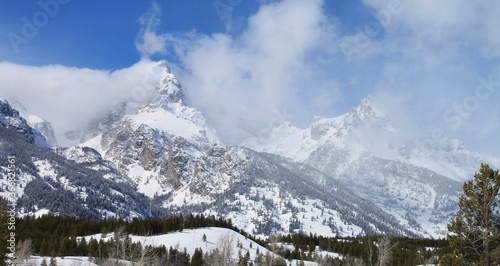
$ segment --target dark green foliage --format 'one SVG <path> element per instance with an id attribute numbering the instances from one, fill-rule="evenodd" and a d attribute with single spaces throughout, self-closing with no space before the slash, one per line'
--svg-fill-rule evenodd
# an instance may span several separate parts
<path id="1" fill-rule="evenodd" d="M 4 265 L 4 262 L 6 258 L 6 253 L 8 252 L 7 247 L 7 242 L 9 233 L 8 228 L 8 217 L 7 207 L 2 197 L 0 197 L 0 251 L 1 249 L 0 256 L 0 265 Z"/>
<path id="2" fill-rule="evenodd" d="M 459 200 L 459 211 L 455 217 L 448 226 L 449 233 L 448 238 L 453 251 L 442 259 L 441 264 L 446 265 L 451 265 L 460 264 L 462 260 L 470 263 L 489 266 L 500 264 L 500 216 L 499 212 L 500 190 L 500 177 L 499 170 L 493 170 L 488 164 L 481 164 L 479 172 L 474 175 L 474 179 L 464 183 L 463 188 L 463 194 Z"/>
<path id="3" fill-rule="evenodd" d="M 63 217 L 48 215 L 38 218 L 26 217 L 17 221 L 16 228 L 19 241 L 31 237 L 35 254 L 42 256 L 87 256 L 97 263 L 105 261 L 110 255 L 116 246 L 111 242 L 98 241 L 94 239 L 87 241 L 77 239 L 77 236 L 99 234 L 105 231 L 109 233 L 121 228 L 129 234 L 138 235 L 154 235 L 177 231 L 181 228 L 192 229 L 199 227 L 222 227 L 231 229 L 241 233 L 262 245 L 267 246 L 266 242 L 254 239 L 244 232 L 233 227 L 231 222 L 212 216 L 206 217 L 202 215 L 190 215 L 160 219 L 135 219 L 128 221 L 111 219 L 98 221 L 81 219 L 73 217 Z M 366 260 L 366 245 L 369 241 L 376 242 L 378 237 L 336 238 L 327 238 L 321 236 L 296 234 L 282 237 L 281 242 L 289 243 L 295 246 L 293 250 L 280 249 L 276 251 L 285 259 L 316 260 L 309 251 L 318 246 L 321 250 L 338 253 L 346 256 L 360 258 Z M 414 265 L 419 264 L 422 258 L 429 258 L 433 256 L 440 256 L 450 251 L 447 240 L 400 238 L 394 240 L 398 243 L 393 259 L 394 265 Z M 151 249 L 153 254 L 160 256 L 162 265 L 203 265 L 205 255 L 201 249 L 197 249 L 191 258 L 186 251 L 164 246 Z M 239 260 L 239 265 L 248 265 L 252 263 L 248 252 L 241 252 Z M 333 265 L 342 265 L 342 260 L 325 257 L 320 261 Z M 128 243 L 132 250 L 140 250 L 144 247 L 135 247 L 133 243 Z M 265 254 L 262 251 L 258 260 L 265 260 Z M 427 252 L 424 248 L 430 248 Z"/>
<path id="4" fill-rule="evenodd" d="M 201 248 L 196 248 L 191 260 L 191 265 L 194 266 L 199 266 L 203 265 L 204 262 L 203 257 L 203 252 Z"/>
<path id="5" fill-rule="evenodd" d="M 53 257 L 51 257 L 50 261 L 49 266 L 57 266 L 57 260 Z"/>
<path id="6" fill-rule="evenodd" d="M 363 237 L 333 238 L 321 237 L 323 236 L 295 234 L 285 236 L 280 240 L 285 243 L 289 243 L 294 246 L 294 250 L 286 250 L 278 252 L 284 259 L 313 260 L 309 252 L 311 246 L 318 246 L 320 250 L 337 253 L 347 257 L 362 259 L 363 262 L 369 261 L 367 251 L 369 247 L 366 245 L 370 242 L 374 243 L 378 241 L 379 237 L 375 236 Z M 392 259 L 393 265 L 412 266 L 419 264 L 424 260 L 435 256 L 439 257 L 450 251 L 446 240 L 434 239 L 424 239 L 404 237 L 396 237 L 393 241 L 398 243 Z M 329 265 L 343 265 L 339 259 L 325 258 Z M 374 248 L 374 258 L 370 261 L 376 261 L 376 248 Z"/>
<path id="7" fill-rule="evenodd" d="M 231 229 L 265 246 L 265 242 L 253 238 L 245 232 L 234 227 L 231 222 L 214 216 L 195 215 L 179 216 L 163 219 L 133 219 L 129 221 L 112 219 L 99 221 L 93 220 L 81 219 L 69 216 L 61 216 L 45 215 L 39 218 L 34 218 L 29 216 L 17 220 L 16 225 L 16 240 L 23 240 L 29 238 L 33 240 L 32 244 L 35 253 L 41 256 L 88 256 L 102 259 L 107 253 L 110 247 L 93 239 L 89 241 L 81 240 L 77 240 L 77 236 L 83 236 L 104 233 L 121 228 L 129 234 L 138 235 L 155 235 L 178 231 L 183 228 L 190 229 L 205 227 L 218 227 Z M 181 259 L 182 263 L 188 260 L 185 256 Z"/>

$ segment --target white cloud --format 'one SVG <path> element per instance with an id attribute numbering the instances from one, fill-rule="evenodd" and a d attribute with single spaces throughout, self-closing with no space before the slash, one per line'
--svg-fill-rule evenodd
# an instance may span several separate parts
<path id="1" fill-rule="evenodd" d="M 428 44 L 438 44 L 443 47 L 453 45 L 457 42 L 469 46 L 469 48 L 477 49 L 485 59 L 500 58 L 500 29 L 496 26 L 500 24 L 500 16 L 497 15 L 500 8 L 500 2 L 493 0 L 478 1 L 456 0 L 444 0 L 440 1 L 424 0 L 418 1 L 396 0 L 364 0 L 364 3 L 371 8 L 383 13 L 387 10 L 391 2 L 398 2 L 401 6 L 401 12 L 391 16 L 390 22 L 387 27 L 391 30 L 398 29 L 397 34 L 404 32 L 409 32 L 412 37 L 416 37 Z"/>
<path id="2" fill-rule="evenodd" d="M 157 34 L 156 30 L 160 22 L 161 8 L 156 2 L 152 2 L 150 8 L 140 17 L 139 22 L 142 28 L 136 40 L 136 47 L 140 53 L 142 58 L 148 58 L 152 55 L 159 53 L 160 54 L 166 54 L 166 47 L 167 35 Z"/>
<path id="3" fill-rule="evenodd" d="M 248 27 L 240 36 L 232 36 L 225 34 L 216 34 L 208 35 L 192 33 L 173 37 L 169 39 L 181 62 L 178 66 L 183 84 L 190 102 L 204 112 L 220 133 L 231 143 L 236 143 L 243 135 L 254 134 L 274 120 L 276 111 L 286 108 L 295 119 L 303 122 L 309 115 L 307 104 L 318 99 L 314 94 L 320 86 L 324 95 L 335 96 L 339 93 L 336 87 L 331 87 L 332 93 L 327 93 L 329 89 L 322 86 L 322 75 L 326 72 L 320 68 L 317 53 L 330 53 L 332 40 L 335 30 L 323 11 L 323 2 L 316 0 L 310 1 L 290 0 L 261 6 L 258 12 L 248 19 Z M 329 104 L 323 101 L 323 105 Z"/>
<path id="4" fill-rule="evenodd" d="M 154 78 L 150 73 L 153 62 L 144 60 L 130 67 L 112 72 L 83 68 L 67 67 L 56 65 L 37 67 L 21 65 L 5 62 L 0 62 L 0 96 L 12 100 L 16 100 L 26 107 L 29 113 L 35 114 L 51 122 L 57 135 L 61 135 L 67 130 L 80 129 L 85 126 L 93 119 L 102 115 L 107 112 L 113 103 L 125 98 L 131 98 L 138 102 L 145 101 L 151 91 L 150 78 Z"/>
<path id="5" fill-rule="evenodd" d="M 483 1 L 449 0 L 439 1 L 424 0 L 420 1 L 404 1 L 364 0 L 364 4 L 380 13 L 385 12 L 391 2 L 401 2 L 401 12 L 392 15 L 388 24 L 380 38 L 374 38 L 366 49 L 372 52 L 360 60 L 367 65 L 377 65 L 383 70 L 376 76 L 377 81 L 374 85 L 376 91 L 391 95 L 405 95 L 411 100 L 398 107 L 410 114 L 409 119 L 418 122 L 418 126 L 429 134 L 433 129 L 438 128 L 445 130 L 449 137 L 459 137 L 467 143 L 495 142 L 492 136 L 484 133 L 485 129 L 489 132 L 498 132 L 500 127 L 490 119 L 494 114 L 489 107 L 499 108 L 500 93 L 492 94 L 486 101 L 480 101 L 480 105 L 471 115 L 461 119 L 462 123 L 457 127 L 452 126 L 444 117 L 447 111 L 454 110 L 455 106 L 463 104 L 467 98 L 474 95 L 475 88 L 480 84 L 479 77 L 486 78 L 496 70 L 500 56 L 500 28 L 493 26 L 500 24 L 500 18 L 497 14 L 500 9 L 500 2 L 491 0 Z M 490 153 L 498 154 L 498 145 L 491 145 Z"/>

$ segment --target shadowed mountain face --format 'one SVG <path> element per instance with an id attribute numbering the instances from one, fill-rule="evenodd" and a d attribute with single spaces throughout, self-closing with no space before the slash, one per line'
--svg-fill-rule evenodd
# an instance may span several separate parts
<path id="1" fill-rule="evenodd" d="M 25 138 L 31 143 L 35 143 L 40 146 L 44 146 L 47 145 L 45 137 L 37 130 L 34 130 L 23 117 L 21 117 L 19 113 L 16 109 L 12 108 L 10 104 L 4 99 L 0 97 L 0 126 L 17 131 L 21 135 Z"/>

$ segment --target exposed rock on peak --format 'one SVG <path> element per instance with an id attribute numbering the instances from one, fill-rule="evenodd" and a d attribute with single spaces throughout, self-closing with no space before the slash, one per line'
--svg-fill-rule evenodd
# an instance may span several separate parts
<path id="1" fill-rule="evenodd" d="M 161 106 L 167 105 L 170 103 L 175 103 L 184 104 L 184 95 L 181 84 L 172 73 L 166 61 L 159 61 L 155 67 L 155 72 L 159 72 L 159 79 L 154 83 L 155 91 L 157 92 L 152 103 Z"/>
<path id="2" fill-rule="evenodd" d="M 39 132 L 35 129 L 30 126 L 26 120 L 22 117 L 18 111 L 11 106 L 7 100 L 0 98 L 0 126 L 17 131 L 19 133 L 25 137 L 30 143 L 33 143 L 39 146 L 49 146 L 44 136 Z"/>
<path id="3" fill-rule="evenodd" d="M 382 112 L 377 109 L 373 104 L 370 95 L 369 97 L 362 99 L 358 105 L 352 108 L 346 116 L 345 120 L 349 124 L 355 127 L 374 127 L 380 129 L 386 130 L 390 132 L 394 131 L 392 124 L 387 116 Z"/>

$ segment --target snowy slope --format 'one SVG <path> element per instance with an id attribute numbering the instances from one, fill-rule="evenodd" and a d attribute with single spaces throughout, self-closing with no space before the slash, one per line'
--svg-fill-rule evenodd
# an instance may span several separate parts
<path id="1" fill-rule="evenodd" d="M 135 191 L 128 181 L 119 175 L 112 165 L 102 160 L 87 148 L 81 148 L 81 151 L 69 151 L 72 157 L 79 156 L 78 160 L 67 159 L 57 153 L 64 153 L 64 149 L 41 148 L 27 141 L 22 131 L 16 131 L 0 126 L 0 154 L 4 154 L 0 168 L 0 196 L 15 200 L 17 204 L 16 208 L 20 216 L 31 214 L 36 216 L 48 213 L 77 216 L 92 219 L 98 219 L 106 217 L 120 217 L 124 218 L 141 217 L 147 217 L 151 207 L 149 199 Z M 13 181 L 8 180 L 9 172 L 6 168 L 10 165 L 15 171 L 15 177 Z M 7 162 L 7 156 L 14 157 L 15 161 Z M 13 184 L 15 188 L 12 194 L 11 188 Z M 80 159 L 87 156 L 87 160 Z"/>
<path id="2" fill-rule="evenodd" d="M 140 242 L 142 246 L 149 245 L 158 247 L 163 245 L 168 248 L 171 247 L 176 247 L 180 250 L 186 250 L 188 254 L 193 255 L 196 249 L 201 248 L 204 253 L 214 250 L 216 248 L 220 248 L 219 241 L 222 238 L 230 239 L 232 248 L 232 259 L 236 264 L 239 254 L 244 256 L 249 252 L 251 262 L 256 260 L 258 254 L 264 255 L 268 253 L 276 257 L 281 257 L 270 250 L 234 231 L 229 229 L 212 227 L 204 228 L 185 230 L 181 232 L 175 232 L 167 234 L 151 236 L 131 236 L 132 242 Z M 85 238 L 87 242 L 93 239 L 107 241 L 113 239 L 113 233 L 106 235 L 98 234 L 76 238 L 79 239 Z M 320 251 L 318 246 L 314 254 L 333 257 L 341 257 L 340 255 L 330 252 Z M 281 243 L 276 243 L 276 247 L 282 247 L 294 250 L 293 245 Z M 301 261 L 294 260 L 287 261 L 287 265 L 300 265 Z M 316 262 L 304 261 L 304 265 L 318 265 Z M 206 241 L 203 241 L 203 236 L 206 236 Z"/>
<path id="3" fill-rule="evenodd" d="M 455 140 L 448 140 L 442 143 L 437 143 L 424 138 L 408 139 L 401 139 L 398 132 L 389 118 L 372 104 L 370 98 L 363 100 L 346 114 L 335 118 L 316 117 L 310 127 L 301 129 L 285 122 L 270 130 L 268 135 L 245 140 L 241 145 L 260 151 L 278 154 L 315 167 L 336 179 L 363 197 L 373 200 L 378 206 L 397 217 L 403 225 L 429 236 L 444 236 L 447 221 L 456 208 L 456 204 L 461 188 L 461 182 L 470 178 L 483 161 L 497 168 L 500 166 L 500 159 L 470 151 L 462 142 Z"/>
<path id="4" fill-rule="evenodd" d="M 204 252 L 209 251 L 217 247 L 217 243 L 220 238 L 227 235 L 232 241 L 233 253 L 232 259 L 236 261 L 238 260 L 238 251 L 241 249 L 241 253 L 244 255 L 248 251 L 252 260 L 255 260 L 257 251 L 265 253 L 269 251 L 264 247 L 236 232 L 232 230 L 223 228 L 211 227 L 209 228 L 204 228 L 188 230 L 184 230 L 181 232 L 176 232 L 167 234 L 151 236 L 131 236 L 132 242 L 139 242 L 144 246 L 149 245 L 159 247 L 163 245 L 168 248 L 177 246 L 181 250 L 185 249 L 192 256 L 196 248 L 201 248 Z M 102 234 L 97 234 L 84 237 L 87 242 L 93 239 L 107 241 L 113 238 L 113 232 L 103 237 Z M 206 235 L 206 242 L 202 241 L 203 235 Z M 241 248 L 236 247 L 238 243 L 242 243 Z"/>
<path id="5" fill-rule="evenodd" d="M 229 229 L 213 227 L 186 230 L 184 231 L 152 236 L 140 236 L 130 235 L 132 243 L 139 243 L 143 246 L 151 245 L 157 247 L 164 246 L 168 249 L 174 247 L 180 250 L 184 250 L 192 257 L 196 249 L 201 249 L 205 253 L 220 247 L 218 245 L 219 240 L 224 237 L 231 240 L 232 252 L 231 258 L 234 262 L 238 262 L 239 253 L 244 256 L 248 253 L 252 262 L 256 260 L 258 254 L 264 255 L 268 253 L 276 257 L 280 257 L 268 249 L 238 233 Z M 78 257 L 71 256 L 63 258 L 59 257 L 56 258 L 58 265 L 96 265 L 89 260 L 89 257 Z M 98 241 L 102 240 L 106 242 L 113 239 L 113 233 L 105 235 L 99 234 L 77 237 L 77 242 L 84 238 L 88 242 L 94 239 Z M 339 255 L 331 252 L 321 251 L 317 248 L 313 254 L 334 257 L 342 257 Z M 38 266 L 44 258 L 35 256 L 28 260 Z M 292 250 L 294 249 L 293 245 L 281 243 L 277 243 L 275 247 L 280 247 Z M 287 265 L 300 265 L 300 261 L 294 260 L 292 261 L 287 261 Z M 318 265 L 316 262 L 304 261 L 304 265 Z M 46 257 L 46 262 L 50 261 L 50 257 Z M 207 238 L 203 242 L 203 236 Z"/>

